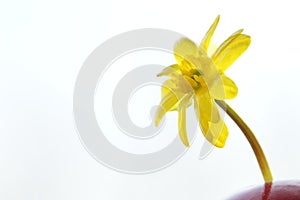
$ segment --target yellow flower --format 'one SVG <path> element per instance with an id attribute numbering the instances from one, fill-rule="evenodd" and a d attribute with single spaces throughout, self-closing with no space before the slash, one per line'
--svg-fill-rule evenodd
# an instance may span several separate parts
<path id="1" fill-rule="evenodd" d="M 189 147 L 189 142 L 187 137 L 186 124 L 186 110 L 194 101 L 194 107 L 203 134 L 210 143 L 218 147 L 224 147 L 228 134 L 228 130 L 220 115 L 214 100 L 232 99 L 238 94 L 238 89 L 234 82 L 228 77 L 224 73 L 227 68 L 247 49 L 251 41 L 250 37 L 242 33 L 243 29 L 234 33 L 227 39 L 209 56 L 208 51 L 211 39 L 219 21 L 219 15 L 213 23 L 203 39 L 199 47 L 192 41 L 187 38 L 182 38 L 175 44 L 174 53 L 177 64 L 172 65 L 164 69 L 158 76 L 165 75 L 171 77 L 163 83 L 162 92 L 162 99 L 159 107 L 156 113 L 156 119 L 155 123 L 157 127 L 161 120 L 168 111 L 178 110 L 178 126 L 180 138 L 185 145 Z"/>

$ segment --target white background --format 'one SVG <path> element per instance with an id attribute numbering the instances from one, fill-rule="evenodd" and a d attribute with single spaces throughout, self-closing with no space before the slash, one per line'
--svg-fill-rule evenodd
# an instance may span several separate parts
<path id="1" fill-rule="evenodd" d="M 179 32 L 199 42 L 216 16 L 221 14 L 221 20 L 214 39 L 217 44 L 239 28 L 244 28 L 246 33 L 252 36 L 252 43 L 247 52 L 226 72 L 239 86 L 239 96 L 229 102 L 246 121 L 256 134 L 269 160 L 275 180 L 300 179 L 300 153 L 299 109 L 300 93 L 299 38 L 300 32 L 298 28 L 299 8 L 297 1 L 249 1 L 227 0 L 144 1 L 136 0 L 123 1 L 119 0 L 105 1 L 33 1 L 1 0 L 0 5 L 0 165 L 0 198 L 8 200 L 61 200 L 65 199 L 84 200 L 100 199 L 113 200 L 193 199 L 222 199 L 248 186 L 263 183 L 255 158 L 248 144 L 234 123 L 227 119 L 230 135 L 225 149 L 216 149 L 206 160 L 197 160 L 203 136 L 199 135 L 190 150 L 177 162 L 169 168 L 153 174 L 136 176 L 118 173 L 103 166 L 94 160 L 84 149 L 76 132 L 72 114 L 72 96 L 75 80 L 82 64 L 86 58 L 96 47 L 109 38 L 125 31 L 140 28 L 163 28 Z"/>

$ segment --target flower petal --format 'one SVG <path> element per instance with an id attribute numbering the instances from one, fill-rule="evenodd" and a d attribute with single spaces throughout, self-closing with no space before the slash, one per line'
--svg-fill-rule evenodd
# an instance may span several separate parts
<path id="1" fill-rule="evenodd" d="M 218 74 L 217 73 L 213 79 L 211 79 L 207 80 L 207 85 L 209 89 L 209 92 L 211 96 L 213 99 L 224 100 L 226 97 L 226 91 L 224 86 L 222 80 L 221 76 Z"/>
<path id="2" fill-rule="evenodd" d="M 207 53 L 208 51 L 211 39 L 216 28 L 218 24 L 220 17 L 219 15 L 218 15 L 211 26 L 206 34 L 203 39 L 200 45 L 200 47 L 204 49 Z"/>
<path id="3" fill-rule="evenodd" d="M 181 101 L 180 101 L 178 109 L 178 125 L 179 133 L 181 140 L 185 146 L 190 147 L 187 135 L 186 126 L 186 109 L 189 105 L 190 100 L 192 95 L 188 94 L 189 95 L 185 95 Z"/>
<path id="4" fill-rule="evenodd" d="M 224 86 L 225 92 L 225 99 L 232 99 L 236 97 L 238 93 L 238 89 L 236 85 L 233 80 L 232 80 L 228 77 L 224 75 L 222 75 L 222 81 Z"/>
<path id="5" fill-rule="evenodd" d="M 174 77 L 174 78 L 181 74 L 180 70 L 180 66 L 176 64 L 172 65 L 171 65 L 165 68 L 158 74 L 157 75 L 158 77 L 163 76 L 168 76 L 172 78 Z"/>
<path id="6" fill-rule="evenodd" d="M 166 80 L 163 84 L 161 88 L 161 93 L 162 99 L 172 91 L 174 90 L 175 87 L 176 89 L 176 85 L 173 79 L 170 79 Z"/>
<path id="7" fill-rule="evenodd" d="M 221 50 L 233 41 L 231 40 L 233 40 L 240 35 L 243 31 L 243 29 L 241 29 L 235 32 L 224 41 L 218 48 L 214 53 L 213 57 L 220 53 L 220 51 L 223 51 Z"/>
<path id="8" fill-rule="evenodd" d="M 178 96 L 173 92 L 171 91 L 165 95 L 162 99 L 160 103 L 160 107 L 156 110 L 155 121 L 155 125 L 158 126 L 161 120 L 167 112 L 171 110 L 171 109 L 175 107 L 178 102 Z"/>
<path id="9" fill-rule="evenodd" d="M 224 122 L 221 118 L 217 107 L 215 103 L 210 97 L 209 92 L 204 92 L 206 93 L 196 93 L 194 100 L 195 104 L 195 108 L 202 132 L 206 139 L 213 145 L 217 147 L 224 147 L 228 134 L 228 130 Z"/>
<path id="10" fill-rule="evenodd" d="M 188 71 L 191 69 L 191 65 L 192 65 L 189 60 L 189 58 L 193 57 L 194 58 L 198 57 L 198 48 L 196 44 L 194 42 L 187 38 L 181 38 L 175 45 L 174 50 L 174 54 L 175 58 L 180 66 L 182 70 Z"/>
<path id="11" fill-rule="evenodd" d="M 217 73 L 213 76 L 215 77 L 208 77 L 210 78 L 199 76 L 194 76 L 195 80 L 196 80 L 201 83 L 201 85 L 207 88 L 208 90 L 208 92 L 211 96 L 211 98 L 220 100 L 224 100 L 226 96 L 226 92 L 225 88 L 223 84 L 222 77 L 220 74 Z"/>
<path id="12" fill-rule="evenodd" d="M 216 51 L 212 56 L 212 59 L 217 66 L 218 69 L 222 74 L 239 56 L 247 49 L 251 42 L 251 40 L 250 36 L 243 34 L 241 34 L 242 30 L 239 31 L 235 33 L 222 43 Z"/>
<path id="13" fill-rule="evenodd" d="M 210 95 L 209 91 L 207 87 L 201 87 L 201 89 L 197 90 L 195 93 L 195 109 L 199 118 L 200 115 L 202 120 L 203 119 L 209 122 L 214 122 L 214 123 L 218 122 L 220 118 L 219 113 L 219 111 L 216 105 Z"/>
<path id="14" fill-rule="evenodd" d="M 217 147 L 222 148 L 224 147 L 228 136 L 228 129 L 226 125 L 222 119 L 221 119 L 216 123 L 209 123 L 208 137 L 211 137 L 211 141 L 209 140 L 213 145 Z"/>
<path id="15" fill-rule="evenodd" d="M 209 89 L 209 92 L 212 98 L 215 99 L 219 100 L 232 99 L 236 97 L 238 93 L 238 89 L 235 83 L 230 78 L 223 74 L 221 75 L 216 75 L 214 79 L 212 79 L 205 81 L 206 84 Z"/>
<path id="16" fill-rule="evenodd" d="M 166 80 L 163 84 L 161 88 L 161 96 L 163 100 L 167 95 L 171 95 L 168 93 L 172 93 L 175 94 L 177 99 L 182 99 L 180 98 L 184 95 L 178 92 L 179 91 L 176 85 L 175 80 L 171 79 L 168 80 Z M 178 102 L 169 110 L 167 111 L 170 111 L 177 110 L 178 108 Z"/>

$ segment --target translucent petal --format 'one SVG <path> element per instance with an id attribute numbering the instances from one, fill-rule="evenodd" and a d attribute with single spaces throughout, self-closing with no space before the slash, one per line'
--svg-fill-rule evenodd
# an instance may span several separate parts
<path id="1" fill-rule="evenodd" d="M 160 107 L 156 110 L 155 121 L 155 125 L 158 126 L 161 120 L 167 112 L 174 108 L 178 102 L 178 96 L 173 92 L 169 92 L 163 97 L 160 103 Z"/>
<path id="2" fill-rule="evenodd" d="M 220 117 L 219 115 L 219 111 L 213 99 L 212 99 L 208 90 L 209 89 L 205 87 L 201 87 L 201 89 L 197 90 L 195 93 L 195 101 L 197 105 L 198 106 L 194 108 L 197 110 L 198 110 L 198 116 L 201 116 L 201 118 L 207 121 L 216 123 L 217 122 L 218 122 Z"/>
<path id="3" fill-rule="evenodd" d="M 176 89 L 176 85 L 174 80 L 170 79 L 168 80 L 166 80 L 163 84 L 161 88 L 161 93 L 162 99 L 167 95 L 173 90 L 174 90 L 175 87 Z"/>
<path id="4" fill-rule="evenodd" d="M 176 93 L 178 93 L 181 94 L 179 93 L 185 94 L 193 92 L 193 88 L 189 81 L 183 76 L 179 76 L 177 79 L 177 86 L 178 92 Z"/>
<path id="5" fill-rule="evenodd" d="M 216 51 L 218 47 L 217 44 L 214 43 L 210 44 L 210 45 L 207 52 L 208 56 L 210 56 L 211 57 L 215 51 Z"/>
<path id="6" fill-rule="evenodd" d="M 175 45 L 174 50 L 174 54 L 177 61 L 180 66 L 181 66 L 182 70 L 184 70 L 189 71 L 191 68 L 190 58 L 194 57 L 194 58 L 198 57 L 198 48 L 196 44 L 194 42 L 187 38 L 182 38 L 182 39 L 178 41 Z"/>
<path id="7" fill-rule="evenodd" d="M 195 104 L 195 108 L 202 132 L 206 139 L 212 144 L 217 147 L 224 147 L 228 134 L 228 130 L 224 122 L 221 118 L 217 107 L 215 103 L 210 97 L 210 96 L 208 92 L 202 92 L 204 91 L 196 93 L 194 100 Z"/>
<path id="8" fill-rule="evenodd" d="M 206 83 L 209 89 L 209 92 L 210 94 L 213 99 L 224 100 L 226 97 L 226 90 L 223 84 L 221 76 L 218 74 L 216 74 L 215 77 L 210 79 L 206 81 Z"/>
<path id="9" fill-rule="evenodd" d="M 200 76 L 196 77 L 194 77 L 200 84 L 208 89 L 208 93 L 210 94 L 211 98 L 220 100 L 224 100 L 226 97 L 226 90 L 223 83 L 222 78 L 223 77 L 219 74 L 217 73 L 213 76 L 215 77 L 208 77 L 210 78 Z"/>
<path id="10" fill-rule="evenodd" d="M 179 93 L 187 93 L 193 90 L 191 83 L 187 80 L 186 75 L 182 75 L 180 70 L 178 69 L 181 68 L 177 65 L 172 65 L 166 68 L 160 73 L 156 76 L 163 76 L 163 75 L 171 77 L 171 79 L 170 80 L 165 82 L 163 85 L 162 91 L 167 91 L 165 92 L 166 94 L 169 90 L 166 89 L 169 88 Z"/>
<path id="11" fill-rule="evenodd" d="M 205 78 L 202 78 L 202 82 L 201 81 L 202 86 L 204 83 L 208 87 L 211 98 L 219 100 L 230 99 L 232 99 L 236 97 L 238 92 L 238 89 L 235 83 L 230 78 L 223 74 L 222 75 L 218 74 L 214 78 L 206 80 Z M 195 78 L 198 82 L 201 77 L 197 77 Z"/>
<path id="12" fill-rule="evenodd" d="M 178 89 L 176 85 L 176 84 L 175 80 L 171 79 L 167 80 L 163 83 L 163 84 L 161 88 L 161 96 L 163 100 L 167 95 L 171 95 L 168 93 L 172 93 L 176 95 L 178 100 L 179 99 L 183 96 L 183 94 L 179 94 Z M 170 111 L 177 110 L 178 108 L 178 102 L 169 110 Z"/>
<path id="13" fill-rule="evenodd" d="M 162 76 L 177 77 L 180 73 L 181 75 L 180 66 L 176 64 L 173 65 L 169 66 L 163 69 L 163 71 L 162 71 L 158 74 L 157 75 L 158 77 Z"/>
<path id="14" fill-rule="evenodd" d="M 230 45 L 230 42 L 240 35 L 243 31 L 243 29 L 241 29 L 235 32 L 230 36 L 218 47 L 213 56 L 213 57 L 219 54 L 222 49 L 228 45 L 229 43 Z"/>
<path id="15" fill-rule="evenodd" d="M 189 147 L 189 143 L 186 128 L 186 108 L 187 108 L 190 101 L 191 95 L 187 95 L 180 101 L 178 109 L 178 124 L 179 134 L 182 141 L 185 146 Z"/>
<path id="16" fill-rule="evenodd" d="M 225 92 L 225 99 L 232 99 L 236 97 L 238 93 L 238 89 L 236 85 L 233 80 L 232 80 L 228 77 L 224 75 L 222 75 L 222 81 L 224 86 Z"/>
<path id="17" fill-rule="evenodd" d="M 224 42 L 220 45 L 220 46 L 212 56 L 212 59 L 216 65 L 219 71 L 222 73 L 240 56 L 243 52 L 247 49 L 251 42 L 251 40 L 250 36 L 243 34 L 241 34 L 242 30 L 240 30 L 231 36 Z"/>
<path id="18" fill-rule="evenodd" d="M 190 61 L 196 69 L 200 71 L 206 78 L 210 78 L 214 76 L 218 73 L 217 67 L 216 66 L 210 57 L 207 56 L 209 55 L 205 52 L 204 54 L 203 52 L 198 54 L 200 55 L 195 59 L 194 60 L 190 59 Z"/>
<path id="19" fill-rule="evenodd" d="M 200 46 L 207 52 L 209 48 L 210 42 L 214 32 L 218 24 L 220 17 L 219 15 L 218 15 L 211 26 L 206 34 L 203 39 Z"/>
<path id="20" fill-rule="evenodd" d="M 225 145 L 228 135 L 228 129 L 226 125 L 222 119 L 221 119 L 216 123 L 209 123 L 208 137 L 211 137 L 211 143 L 215 146 L 221 148 L 223 148 Z"/>

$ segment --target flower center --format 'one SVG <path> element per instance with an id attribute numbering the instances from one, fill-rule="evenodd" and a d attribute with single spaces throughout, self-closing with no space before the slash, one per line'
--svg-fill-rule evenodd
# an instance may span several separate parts
<path id="1" fill-rule="evenodd" d="M 204 74 L 202 72 L 196 69 L 192 69 L 187 73 L 183 73 L 183 76 L 185 79 L 190 85 L 195 90 L 199 89 L 201 86 L 201 81 L 202 83 L 201 78 L 202 80 L 201 76 Z"/>

